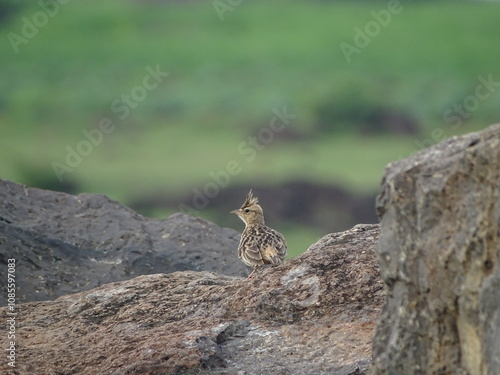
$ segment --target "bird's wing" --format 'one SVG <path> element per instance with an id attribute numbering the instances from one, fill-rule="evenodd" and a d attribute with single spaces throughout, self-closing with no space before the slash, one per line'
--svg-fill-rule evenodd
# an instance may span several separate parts
<path id="1" fill-rule="evenodd" d="M 277 251 L 278 255 L 281 259 L 284 259 L 286 257 L 287 253 L 287 246 L 285 238 L 282 235 L 277 232 L 279 235 L 279 237 L 275 246 L 276 246 Z"/>
<path id="2" fill-rule="evenodd" d="M 268 227 L 268 234 L 265 239 L 265 242 L 262 247 L 261 251 L 264 262 L 276 265 L 282 264 L 283 260 L 286 256 L 287 252 L 287 247 L 286 242 L 283 236 L 278 232 Z"/>
<path id="3" fill-rule="evenodd" d="M 263 265 L 264 261 L 259 247 L 257 242 L 250 237 L 245 239 L 240 243 L 239 249 L 239 257 L 243 262 L 249 266 Z"/>

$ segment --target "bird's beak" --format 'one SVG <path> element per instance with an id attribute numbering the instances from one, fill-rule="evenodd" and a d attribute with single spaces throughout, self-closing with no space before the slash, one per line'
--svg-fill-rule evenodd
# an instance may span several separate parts
<path id="1" fill-rule="evenodd" d="M 229 212 L 232 214 L 240 215 L 239 214 L 239 210 L 234 210 Z"/>

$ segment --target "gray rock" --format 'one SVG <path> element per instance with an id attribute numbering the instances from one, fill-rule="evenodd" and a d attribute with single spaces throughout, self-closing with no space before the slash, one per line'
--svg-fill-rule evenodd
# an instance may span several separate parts
<path id="1" fill-rule="evenodd" d="M 500 374 L 500 269 L 499 265 L 500 245 L 500 125 L 494 125 L 481 132 L 452 138 L 402 161 L 391 163 L 386 169 L 381 192 L 378 198 L 377 207 L 381 220 L 381 234 L 377 249 L 381 266 L 381 275 L 387 287 L 388 299 L 380 318 L 374 340 L 372 374 Z"/>
<path id="2" fill-rule="evenodd" d="M 187 374 L 266 375 L 270 374 L 359 375 L 366 374 L 370 362 L 371 340 L 376 320 L 385 297 L 374 248 L 379 234 L 378 225 L 359 225 L 349 231 L 327 235 L 301 255 L 288 261 L 283 265 L 258 271 L 253 279 L 243 279 L 207 272 L 188 271 L 140 276 L 133 279 L 107 284 L 91 290 L 61 297 L 53 301 L 24 303 L 17 307 L 21 317 L 16 331 L 17 343 L 17 357 L 16 370 L 18 374 L 99 374 L 114 375 L 137 374 Z M 9 370 L 4 359 L 0 364 L 0 372 Z M 8 308 L 0 308 L 0 315 L 4 316 Z M 7 333 L 0 331 L 1 338 Z"/>
<path id="3" fill-rule="evenodd" d="M 6 271 L 7 258 L 15 258 L 19 302 L 52 299 L 62 295 L 90 289 L 109 282 L 128 279 L 141 275 L 161 272 L 166 273 L 184 270 L 206 270 L 234 276 L 248 276 L 248 268 L 236 257 L 240 233 L 228 228 L 221 228 L 210 222 L 182 214 L 175 214 L 165 220 L 146 218 L 102 195 L 92 194 L 72 195 L 32 188 L 0 179 L 0 267 Z M 6 295 L 6 278 L 0 278 L 1 294 Z M 5 306 L 3 297 L 0 303 Z"/>

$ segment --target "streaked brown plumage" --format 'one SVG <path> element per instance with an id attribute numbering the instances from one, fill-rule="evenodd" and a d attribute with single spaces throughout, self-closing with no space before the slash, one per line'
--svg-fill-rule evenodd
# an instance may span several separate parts
<path id="1" fill-rule="evenodd" d="M 282 264 L 287 252 L 286 242 L 283 235 L 265 225 L 263 211 L 261 207 L 258 203 L 258 198 L 253 196 L 252 190 L 250 190 L 243 205 L 240 209 L 231 211 L 239 217 L 245 224 L 245 228 L 242 234 L 238 250 L 238 256 L 245 264 L 254 268 L 253 272 L 249 275 L 249 279 L 257 269 L 265 264 L 269 264 L 274 266 Z"/>

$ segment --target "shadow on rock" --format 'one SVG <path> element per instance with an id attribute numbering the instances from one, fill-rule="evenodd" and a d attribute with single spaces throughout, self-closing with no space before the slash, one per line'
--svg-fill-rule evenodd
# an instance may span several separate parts
<path id="1" fill-rule="evenodd" d="M 0 265 L 6 269 L 7 259 L 13 258 L 17 260 L 18 302 L 53 299 L 59 296 L 93 288 L 106 283 L 133 278 L 139 275 L 187 270 L 206 270 L 234 276 L 248 276 L 248 268 L 235 256 L 240 236 L 235 230 L 220 227 L 207 221 L 178 213 L 164 220 L 146 218 L 102 195 L 92 194 L 72 195 L 28 187 L 0 179 Z M 6 296 L 6 278 L 1 278 L 0 283 L 2 293 Z"/>

